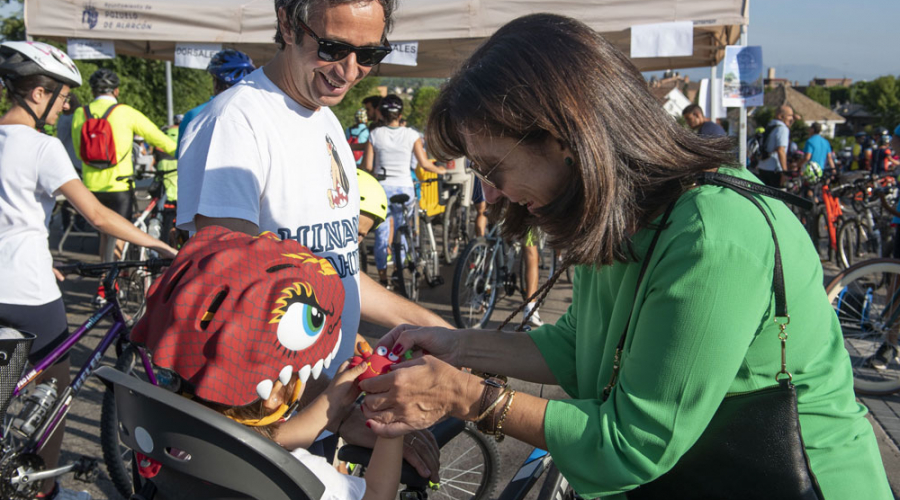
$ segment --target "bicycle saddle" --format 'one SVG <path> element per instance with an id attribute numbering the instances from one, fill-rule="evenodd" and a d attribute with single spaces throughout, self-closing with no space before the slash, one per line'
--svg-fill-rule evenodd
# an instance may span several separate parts
<path id="1" fill-rule="evenodd" d="M 404 193 L 399 193 L 401 194 L 397 194 L 390 197 L 390 202 L 396 204 L 405 204 L 410 199 L 409 195 Z"/>

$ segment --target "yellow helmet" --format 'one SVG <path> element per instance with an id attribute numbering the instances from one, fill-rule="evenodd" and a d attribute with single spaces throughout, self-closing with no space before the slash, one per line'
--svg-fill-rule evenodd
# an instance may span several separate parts
<path id="1" fill-rule="evenodd" d="M 362 169 L 357 169 L 358 184 L 360 195 L 360 212 L 374 218 L 373 228 L 377 227 L 386 219 L 387 213 L 387 198 L 384 190 L 378 181 L 370 174 Z"/>

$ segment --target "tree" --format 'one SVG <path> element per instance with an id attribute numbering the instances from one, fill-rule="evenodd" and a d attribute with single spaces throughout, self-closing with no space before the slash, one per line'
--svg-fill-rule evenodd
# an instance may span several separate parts
<path id="1" fill-rule="evenodd" d="M 851 92 L 849 87 L 839 86 L 834 86 L 827 89 L 830 94 L 830 102 L 835 103 L 841 102 L 842 103 L 851 102 Z"/>
<path id="2" fill-rule="evenodd" d="M 828 89 L 820 86 L 808 86 L 805 92 L 806 96 L 812 99 L 827 108 L 831 108 L 831 94 Z"/>
<path id="3" fill-rule="evenodd" d="M 433 104 L 439 93 L 437 88 L 429 86 L 423 86 L 416 90 L 412 98 L 411 111 L 408 116 L 408 120 L 409 126 L 417 129 L 421 131 L 424 129 Z"/>
<path id="4" fill-rule="evenodd" d="M 363 107 L 362 100 L 371 95 L 378 95 L 377 87 L 381 84 L 379 77 L 366 77 L 361 81 L 349 90 L 341 102 L 337 105 L 331 107 L 344 129 L 351 127 L 355 124 L 355 120 L 354 116 L 357 110 Z"/>
<path id="5" fill-rule="evenodd" d="M 753 118 L 757 128 L 762 127 L 766 127 L 770 121 L 774 118 L 775 113 L 775 109 L 765 106 L 757 108 L 753 116 Z"/>
<path id="6" fill-rule="evenodd" d="M 862 86 L 858 92 L 859 102 L 865 106 L 872 114 L 878 117 L 877 124 L 892 129 L 900 120 L 900 83 L 894 76 L 882 76 Z"/>
<path id="7" fill-rule="evenodd" d="M 809 127 L 803 119 L 797 119 L 791 126 L 790 131 L 790 135 L 791 139 L 799 145 L 803 144 L 807 140 L 809 136 Z"/>

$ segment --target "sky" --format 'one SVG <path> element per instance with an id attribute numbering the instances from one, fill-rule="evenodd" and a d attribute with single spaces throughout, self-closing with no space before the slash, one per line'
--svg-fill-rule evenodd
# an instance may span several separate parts
<path id="1" fill-rule="evenodd" d="M 900 46 L 897 41 L 900 30 L 900 0 L 750 0 L 749 45 L 762 45 L 764 65 L 776 67 L 776 76 L 799 81 L 804 84 L 813 77 L 843 77 L 870 80 L 883 75 L 900 75 Z M 0 18 L 21 9 L 20 3 L 0 0 Z M 684 72 L 695 78 L 709 77 L 709 69 L 692 69 Z"/>
<path id="2" fill-rule="evenodd" d="M 885 75 L 900 76 L 900 48 L 897 43 L 900 30 L 900 0 L 750 0 L 750 23 L 748 29 L 748 45 L 762 45 L 764 66 L 776 68 L 776 77 L 797 80 L 804 85 L 813 77 L 845 77 L 869 80 Z M 709 77 L 709 68 L 683 71 L 693 78 Z"/>

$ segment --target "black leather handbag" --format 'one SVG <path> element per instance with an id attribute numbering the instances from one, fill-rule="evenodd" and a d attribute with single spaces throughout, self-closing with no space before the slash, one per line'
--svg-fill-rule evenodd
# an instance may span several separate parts
<path id="1" fill-rule="evenodd" d="M 763 214 L 771 230 L 775 248 L 775 265 L 773 283 L 776 308 L 776 319 L 781 325 L 780 337 L 782 353 L 781 371 L 775 376 L 776 384 L 770 387 L 746 393 L 726 395 L 708 426 L 698 440 L 667 474 L 626 493 L 628 499 L 763 499 L 820 500 L 824 498 L 805 452 L 798 415 L 796 393 L 786 366 L 786 328 L 790 320 L 787 311 L 782 262 L 776 233 L 768 214 L 750 193 L 769 196 L 800 205 L 809 204 L 807 200 L 732 176 L 709 173 L 701 176 L 699 182 L 733 189 L 753 203 Z M 635 295 L 646 270 L 650 257 L 674 207 L 674 201 L 667 209 L 645 256 L 638 279 Z M 604 391 L 604 401 L 616 383 L 630 318 L 617 347 L 612 378 Z"/>

